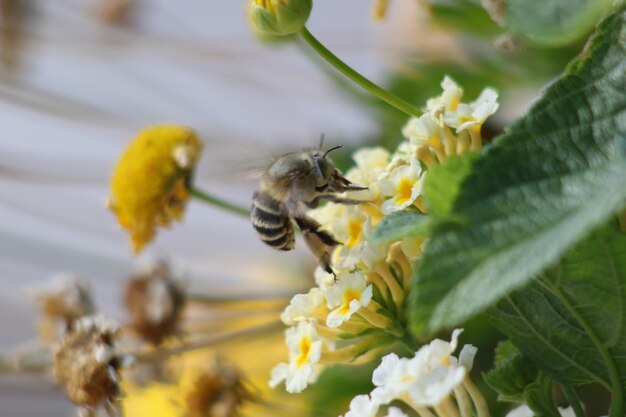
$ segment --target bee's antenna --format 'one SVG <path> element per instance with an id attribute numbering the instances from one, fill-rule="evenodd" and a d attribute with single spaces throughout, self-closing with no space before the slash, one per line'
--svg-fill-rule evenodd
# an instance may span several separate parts
<path id="1" fill-rule="evenodd" d="M 333 151 L 338 149 L 342 148 L 342 145 L 338 145 L 336 146 L 332 148 L 331 148 L 324 153 L 323 157 L 324 157 L 328 156 L 326 155 Z"/>
<path id="2" fill-rule="evenodd" d="M 318 149 L 321 151 L 322 147 L 323 147 L 324 139 L 324 133 L 322 132 L 321 134 L 320 141 Z"/>

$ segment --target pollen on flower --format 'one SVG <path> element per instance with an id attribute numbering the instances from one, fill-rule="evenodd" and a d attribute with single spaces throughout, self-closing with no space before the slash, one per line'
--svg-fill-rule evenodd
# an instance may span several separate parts
<path id="1" fill-rule="evenodd" d="M 171 125 L 162 125 L 145 129 L 134 139 L 124 152 L 116 166 L 111 181 L 111 197 L 108 203 L 109 208 L 116 214 L 119 224 L 129 233 L 133 251 L 137 253 L 155 237 L 157 227 L 167 227 L 174 221 L 181 220 L 190 194 L 189 185 L 193 174 L 193 170 L 201 154 L 202 144 L 194 131 L 186 127 Z"/>

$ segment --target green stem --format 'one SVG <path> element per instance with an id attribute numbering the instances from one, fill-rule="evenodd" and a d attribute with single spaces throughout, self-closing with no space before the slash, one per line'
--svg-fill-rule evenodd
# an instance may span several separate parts
<path id="1" fill-rule="evenodd" d="M 563 393 L 574 412 L 576 417 L 586 417 L 586 415 L 576 393 L 572 386 L 566 385 L 560 385 Z"/>
<path id="2" fill-rule="evenodd" d="M 191 195 L 196 198 L 203 201 L 220 208 L 235 214 L 248 218 L 250 217 L 250 211 L 244 208 L 230 203 L 208 194 L 195 188 L 191 189 Z"/>
<path id="3" fill-rule="evenodd" d="M 364 89 L 390 105 L 410 116 L 419 117 L 423 113 L 417 108 L 369 80 L 357 72 L 331 52 L 312 35 L 305 26 L 299 32 L 302 38 L 324 59 L 331 65 L 355 83 Z"/>

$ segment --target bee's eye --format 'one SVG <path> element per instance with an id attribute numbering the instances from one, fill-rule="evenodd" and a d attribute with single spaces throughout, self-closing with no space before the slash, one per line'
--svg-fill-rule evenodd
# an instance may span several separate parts
<path id="1" fill-rule="evenodd" d="M 319 155 L 314 155 L 313 158 L 313 162 L 314 166 L 315 174 L 318 179 L 325 179 L 328 175 L 328 165 L 323 156 Z"/>

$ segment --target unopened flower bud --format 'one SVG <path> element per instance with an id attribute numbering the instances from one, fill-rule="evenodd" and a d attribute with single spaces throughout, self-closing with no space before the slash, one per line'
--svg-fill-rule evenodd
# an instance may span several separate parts
<path id="1" fill-rule="evenodd" d="M 256 31 L 263 35 L 284 36 L 293 34 L 299 31 L 306 24 L 312 8 L 312 0 L 252 0 L 250 4 L 249 12 L 252 25 Z"/>

